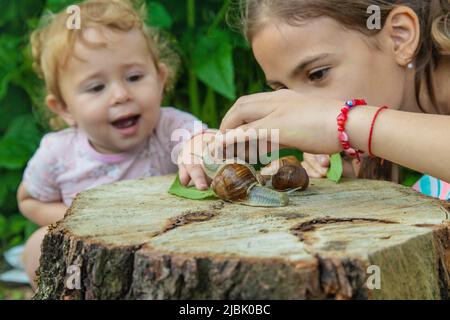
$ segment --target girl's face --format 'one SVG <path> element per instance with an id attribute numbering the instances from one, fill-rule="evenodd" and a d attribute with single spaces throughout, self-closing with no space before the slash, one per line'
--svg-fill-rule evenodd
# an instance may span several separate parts
<path id="1" fill-rule="evenodd" d="M 283 23 L 267 23 L 253 38 L 252 45 L 255 57 L 265 73 L 268 85 L 274 90 L 287 88 L 302 94 L 342 100 L 345 101 L 351 98 L 364 98 L 371 105 L 377 106 L 385 103 L 396 110 L 410 97 L 415 98 L 411 87 L 414 77 L 414 72 L 407 69 L 403 66 L 398 65 L 392 56 L 389 44 L 381 44 L 381 50 L 376 49 L 374 45 L 369 43 L 369 38 L 356 31 L 347 30 L 334 20 L 330 18 L 316 18 L 298 26 L 293 26 Z"/>
<path id="2" fill-rule="evenodd" d="M 94 43 L 105 43 L 106 47 L 98 47 L 92 48 L 78 41 L 74 49 L 75 57 L 70 58 L 67 65 L 60 73 L 60 86 L 67 113 L 64 118 L 71 126 L 75 126 L 86 132 L 89 137 L 91 145 L 98 151 L 104 153 L 119 153 L 131 150 L 142 144 L 155 128 L 159 120 L 161 100 L 167 73 L 164 65 L 160 65 L 158 70 L 151 56 L 143 35 L 137 31 L 123 32 L 115 32 L 102 28 L 91 28 L 85 30 L 84 35 L 87 41 Z"/>

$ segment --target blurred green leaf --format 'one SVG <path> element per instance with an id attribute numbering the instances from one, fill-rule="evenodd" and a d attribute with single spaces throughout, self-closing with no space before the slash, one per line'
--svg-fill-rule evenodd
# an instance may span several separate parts
<path id="1" fill-rule="evenodd" d="M 210 88 L 208 88 L 205 100 L 203 107 L 203 121 L 207 123 L 207 125 L 211 128 L 218 128 L 219 126 L 218 112 L 216 102 L 216 95 L 214 91 Z"/>
<path id="2" fill-rule="evenodd" d="M 21 115 L 30 114 L 30 101 L 25 91 L 18 87 L 13 85 L 9 87 L 6 96 L 2 101 L 0 98 L 0 130 L 5 130 L 9 127 L 16 117 Z"/>
<path id="3" fill-rule="evenodd" d="M 7 228 L 7 220 L 5 216 L 2 215 L 4 214 L 0 214 L 0 237 L 4 238 L 3 237 L 5 236 Z"/>
<path id="4" fill-rule="evenodd" d="M 12 234 L 17 234 L 22 233 L 25 229 L 27 222 L 27 221 L 23 216 L 19 214 L 15 214 L 9 218 L 8 225 L 9 232 Z"/>
<path id="5" fill-rule="evenodd" d="M 13 290 L 11 293 L 11 299 L 14 300 L 20 300 L 24 299 L 25 296 L 23 292 L 19 290 Z"/>
<path id="6" fill-rule="evenodd" d="M 23 168 L 28 161 L 39 144 L 40 134 L 32 115 L 26 115 L 15 118 L 4 136 L 0 141 L 0 167 L 13 170 Z"/>
<path id="7" fill-rule="evenodd" d="M 12 34 L 20 34 L 27 31 L 25 23 L 23 22 L 35 16 L 39 16 L 45 4 L 45 0 L 20 0 L 10 1 L 2 0 L 0 3 L 0 28 L 3 28 L 7 31 Z"/>
<path id="8" fill-rule="evenodd" d="M 209 35 L 204 35 L 199 38 L 195 46 L 193 54 L 193 63 L 196 74 L 201 81 L 228 99 L 233 100 L 236 98 L 236 90 L 234 82 L 234 69 L 232 55 L 232 47 L 229 42 L 229 38 L 228 33 L 220 30 L 216 30 Z"/>
<path id="9" fill-rule="evenodd" d="M 417 172 L 406 168 L 401 168 L 401 180 L 402 184 L 408 187 L 412 187 L 423 175 L 423 174 Z"/>
<path id="10" fill-rule="evenodd" d="M 7 131 L 4 137 L 6 139 L 12 139 L 29 143 L 29 150 L 34 151 L 38 147 L 41 136 L 38 128 L 33 116 L 30 114 L 17 116 L 12 122 Z"/>
<path id="11" fill-rule="evenodd" d="M 14 139 L 2 139 L 0 142 L 0 168 L 14 170 L 23 168 L 32 155 L 32 151 L 27 143 L 22 141 L 18 141 Z"/>
<path id="12" fill-rule="evenodd" d="M 39 226 L 36 225 L 30 221 L 27 220 L 26 222 L 25 229 L 24 239 L 28 239 L 33 233 L 39 229 Z"/>
<path id="13" fill-rule="evenodd" d="M 152 1 L 148 4 L 149 18 L 148 16 L 149 24 L 152 26 L 158 28 L 166 29 L 170 29 L 172 26 L 173 22 L 172 18 L 166 9 L 163 5 L 157 2 Z"/>
<path id="14" fill-rule="evenodd" d="M 0 206 L 3 206 L 7 198 L 8 193 L 11 192 L 15 194 L 18 187 L 20 183 L 22 176 L 22 172 L 18 170 L 17 171 L 13 171 L 9 170 L 9 171 L 0 170 Z"/>
<path id="15" fill-rule="evenodd" d="M 24 242 L 24 240 L 23 236 L 19 235 L 16 235 L 18 236 L 15 236 L 9 240 L 8 245 L 9 248 L 14 247 L 20 245 Z"/>
<path id="16" fill-rule="evenodd" d="M 186 187 L 181 184 L 178 174 L 175 180 L 170 188 L 168 192 L 173 195 L 180 197 L 189 199 L 194 200 L 201 200 L 211 198 L 216 196 L 212 190 L 202 191 L 199 190 L 194 187 Z"/>
<path id="17" fill-rule="evenodd" d="M 343 173 L 343 165 L 342 158 L 340 154 L 335 154 L 331 156 L 330 163 L 330 168 L 327 175 L 327 178 L 337 183 L 341 180 Z"/>
<path id="18" fill-rule="evenodd" d="M 46 8 L 52 11 L 53 12 L 58 12 L 66 8 L 71 5 L 76 4 L 77 1 L 69 0 L 47 0 L 46 3 Z"/>

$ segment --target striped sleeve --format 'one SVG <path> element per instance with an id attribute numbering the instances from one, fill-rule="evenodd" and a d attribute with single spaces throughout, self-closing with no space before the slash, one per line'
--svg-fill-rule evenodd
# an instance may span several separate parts
<path id="1" fill-rule="evenodd" d="M 415 190 L 425 195 L 449 201 L 450 199 L 450 184 L 438 179 L 432 177 L 425 174 L 413 187 Z"/>

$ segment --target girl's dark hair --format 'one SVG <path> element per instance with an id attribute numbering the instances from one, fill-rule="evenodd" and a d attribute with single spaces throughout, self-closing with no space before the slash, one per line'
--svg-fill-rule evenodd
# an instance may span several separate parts
<path id="1" fill-rule="evenodd" d="M 339 22 L 347 28 L 359 31 L 368 36 L 377 34 L 381 30 L 370 30 L 367 26 L 367 21 L 372 13 L 367 13 L 369 6 L 375 5 L 380 8 L 382 27 L 393 8 L 403 5 L 410 7 L 418 16 L 420 23 L 420 42 L 415 54 L 416 74 L 415 80 L 416 92 L 416 99 L 423 112 L 433 112 L 445 114 L 446 110 L 439 110 L 433 87 L 432 74 L 442 58 L 450 56 L 450 0 L 445 0 L 239 0 L 239 25 L 247 39 L 251 42 L 254 36 L 266 22 L 275 19 L 293 25 L 297 25 L 306 20 L 324 16 L 329 17 Z M 392 166 L 388 163 L 381 167 L 379 160 L 367 158 L 360 171 L 365 178 L 391 179 L 389 172 Z M 420 103 L 419 96 L 421 89 L 425 89 L 434 105 L 435 110 L 424 110 Z"/>

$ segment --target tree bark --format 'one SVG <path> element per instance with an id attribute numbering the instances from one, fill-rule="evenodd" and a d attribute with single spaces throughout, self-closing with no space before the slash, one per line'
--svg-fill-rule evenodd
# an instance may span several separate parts
<path id="1" fill-rule="evenodd" d="M 39 274 L 39 289 L 34 299 L 450 299 L 450 243 L 448 203 L 425 197 L 408 188 L 384 181 L 346 180 L 339 184 L 324 180 L 312 180 L 309 190 L 291 195 L 291 204 L 284 208 L 253 208 L 216 200 L 194 201 L 170 196 L 167 191 L 174 177 L 170 176 L 116 183 L 83 192 L 78 195 L 63 221 L 51 227 L 44 241 Z M 378 275 L 381 287 L 377 288 Z M 79 287 L 73 285 L 79 279 Z"/>

